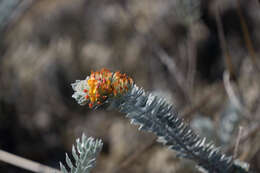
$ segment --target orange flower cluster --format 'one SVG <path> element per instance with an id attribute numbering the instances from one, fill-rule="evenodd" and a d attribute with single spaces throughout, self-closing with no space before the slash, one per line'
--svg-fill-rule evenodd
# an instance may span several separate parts
<path id="1" fill-rule="evenodd" d="M 93 72 L 92 71 L 90 76 L 87 81 L 88 89 L 84 89 L 85 94 L 86 92 L 85 99 L 90 101 L 89 102 L 89 107 L 92 108 L 94 104 L 100 104 L 108 98 L 106 97 L 112 97 L 123 94 L 128 91 L 128 90 L 133 84 L 133 80 L 125 74 L 118 72 L 113 73 L 106 69 L 102 69 L 99 71 Z"/>

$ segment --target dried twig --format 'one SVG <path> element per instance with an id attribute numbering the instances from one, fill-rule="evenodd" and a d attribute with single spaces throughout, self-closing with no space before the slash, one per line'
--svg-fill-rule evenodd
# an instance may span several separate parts
<path id="1" fill-rule="evenodd" d="M 201 99 L 191 107 L 187 107 L 183 109 L 183 112 L 182 110 L 180 114 L 183 118 L 188 119 L 192 118 L 190 116 L 194 114 L 196 112 L 201 108 L 206 106 L 208 102 L 208 100 L 210 100 L 215 94 L 219 92 L 219 93 L 223 91 L 223 85 L 220 86 L 218 85 L 212 89 L 201 97 Z"/>
<path id="2" fill-rule="evenodd" d="M 235 80 L 235 75 L 234 68 L 233 66 L 231 57 L 229 51 L 227 47 L 227 45 L 224 33 L 223 28 L 222 22 L 220 16 L 220 11 L 219 7 L 216 11 L 216 16 L 215 14 L 217 24 L 219 40 L 220 40 L 220 44 L 223 55 L 224 53 L 225 59 L 226 67 L 228 70 L 233 80 L 234 78 Z"/>
<path id="3" fill-rule="evenodd" d="M 236 87 L 232 86 L 230 78 L 230 73 L 227 71 L 225 71 L 223 75 L 223 80 L 225 89 L 230 100 L 232 104 L 236 106 L 237 109 L 241 109 L 243 107 L 241 101 L 242 103 L 242 97 L 240 93 L 239 91 L 238 93 L 238 87 Z"/>
<path id="4" fill-rule="evenodd" d="M 125 169 L 134 163 L 140 156 L 141 155 L 146 152 L 150 149 L 157 143 L 155 139 L 153 139 L 142 147 L 141 147 L 131 155 L 129 156 L 121 162 L 119 167 L 115 168 L 113 172 L 116 173 L 124 172 L 121 170 Z"/>
<path id="5" fill-rule="evenodd" d="M 259 132 L 260 130 L 260 125 L 258 124 L 254 125 L 251 125 L 253 126 L 249 129 L 248 130 L 245 134 L 244 132 L 242 136 L 241 134 L 240 142 L 239 143 L 241 144 L 245 142 L 247 140 L 252 136 L 253 136 Z M 229 146 L 229 147 L 224 150 L 229 153 L 229 152 L 233 152 L 231 151 L 235 148 L 236 144 L 235 142 L 233 143 Z"/>
<path id="6" fill-rule="evenodd" d="M 182 92 L 185 97 L 186 97 L 187 101 L 191 102 L 191 96 L 190 96 L 188 91 L 189 89 L 187 85 L 187 82 L 185 78 L 179 69 L 175 61 L 174 62 L 174 58 L 170 57 L 165 51 L 154 43 L 153 46 L 154 44 L 153 48 L 155 52 L 158 56 L 158 57 L 162 63 L 166 66 L 170 73 L 176 80 L 176 82 L 178 86 Z"/>
<path id="7" fill-rule="evenodd" d="M 243 114 L 243 116 L 249 120 L 250 120 L 253 118 L 250 116 L 250 112 L 245 105 L 243 101 L 243 97 L 240 90 L 238 86 L 234 85 L 231 84 L 231 82 L 230 75 L 228 71 L 225 71 L 224 74 L 223 78 L 224 86 L 226 90 L 227 94 L 229 98 L 229 99 L 233 105 L 235 105 L 238 110 Z"/>
<path id="8" fill-rule="evenodd" d="M 138 34 L 139 34 L 143 41 L 148 43 L 148 45 L 151 49 L 156 55 L 156 57 L 158 57 L 162 64 L 166 66 L 169 71 L 170 75 L 173 76 L 176 81 L 176 88 L 177 86 L 180 92 L 185 98 L 187 102 L 191 103 L 192 96 L 190 94 L 190 86 L 187 85 L 187 81 L 186 77 L 182 74 L 173 58 L 168 55 L 168 53 L 164 51 L 161 47 L 151 36 L 153 34 L 152 30 L 146 33 L 141 33 L 136 25 L 136 23 L 133 23 L 133 27 L 132 29 Z M 134 16 L 130 10 L 126 8 L 127 9 L 123 9 L 126 10 L 129 15 L 130 16 Z M 196 68 L 195 66 L 195 62 L 193 65 L 191 65 L 192 70 Z M 166 10 L 172 10 L 172 6 L 168 6 L 168 9 Z M 193 81 L 194 79 L 191 79 L 191 83 L 189 84 L 193 84 Z M 157 23 L 153 25 L 159 25 L 159 23 Z M 191 54 L 190 57 L 194 59 Z M 194 73 L 192 72 L 193 74 L 191 75 L 195 75 L 195 71 Z M 191 78 L 195 77 L 193 76 L 191 76 Z M 149 5 L 149 4 L 150 3 L 146 4 Z"/>
<path id="9" fill-rule="evenodd" d="M 242 126 L 239 126 L 239 129 L 236 141 L 234 150 L 233 155 L 234 158 L 236 158 L 238 154 L 238 150 L 241 137 L 242 136 L 243 128 Z"/>
<path id="10" fill-rule="evenodd" d="M 59 170 L 52 168 L 36 162 L 34 161 L 29 160 L 15 155 L 2 150 L 0 150 L 0 160 L 2 161 L 13 165 L 24 169 L 27 170 L 34 172 L 41 173 L 51 173 L 49 172 L 56 173 L 62 173 Z"/>
<path id="11" fill-rule="evenodd" d="M 245 20 L 244 15 L 243 17 L 242 12 L 240 2 L 241 1 L 237 0 L 237 9 L 238 15 L 240 19 L 240 23 L 242 28 L 244 40 L 245 40 L 245 44 L 247 48 L 250 55 L 251 56 L 249 56 L 255 69 L 259 72 L 260 72 L 260 67 L 258 66 L 256 53 L 255 52 L 252 41 L 250 37 L 249 31 L 246 23 Z"/>
<path id="12" fill-rule="evenodd" d="M 188 66 L 187 81 L 189 84 L 189 90 L 188 90 L 191 96 L 193 95 L 194 86 L 194 82 L 196 73 L 196 56 L 195 56 L 196 54 L 195 41 L 191 33 L 189 35 L 189 40 L 188 38 L 187 45 L 188 58 L 189 62 L 188 60 Z"/>

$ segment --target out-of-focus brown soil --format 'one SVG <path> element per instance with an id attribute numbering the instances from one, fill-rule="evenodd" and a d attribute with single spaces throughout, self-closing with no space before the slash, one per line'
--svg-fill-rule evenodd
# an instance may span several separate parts
<path id="1" fill-rule="evenodd" d="M 221 49 L 215 17 L 217 2 L 213 1 L 202 0 L 200 7 L 194 8 L 192 12 L 180 16 L 180 12 L 184 12 L 183 7 L 178 6 L 171 0 L 123 0 L 118 1 L 94 0 L 40 0 L 35 3 L 6 31 L 0 34 L 0 149 L 55 167 L 59 167 L 59 161 L 65 162 L 65 152 L 70 153 L 72 144 L 83 132 L 90 136 L 101 138 L 104 142 L 104 147 L 98 160 L 97 167 L 92 171 L 98 173 L 111 173 L 119 168 L 124 160 L 146 145 L 150 144 L 155 137 L 151 134 L 139 131 L 120 113 L 113 111 L 95 111 L 79 106 L 71 97 L 72 91 L 70 84 L 77 79 L 83 79 L 93 70 L 97 70 L 104 67 L 114 71 L 119 70 L 128 74 L 135 80 L 136 84 L 164 96 L 174 104 L 180 113 L 187 113 L 187 121 L 191 121 L 199 115 L 210 119 L 216 131 L 219 126 L 220 118 L 230 101 L 223 85 L 223 72 L 227 69 L 225 63 L 225 57 Z M 257 57 L 257 64 L 252 64 L 249 53 L 245 45 L 238 15 L 236 1 L 228 3 L 224 1 L 218 1 L 221 10 L 220 14 L 235 73 L 237 77 L 237 84 L 244 106 L 242 115 L 250 116 L 242 119 L 239 123 L 246 130 L 260 120 L 260 78 L 255 66 L 260 66 L 259 44 L 260 40 L 260 5 L 255 1 L 245 2 L 242 6 L 242 11 L 246 21 Z M 176 153 L 159 144 L 153 144 L 124 169 L 120 172 L 151 173 L 165 173 L 198 172 L 191 163 L 176 158 Z M 238 155 L 241 159 L 250 163 L 254 171 L 260 172 L 260 138 L 259 133 L 240 143 Z M 0 162 L 0 172 L 28 172 Z M 237 129 L 230 139 L 231 143 L 236 139 Z"/>

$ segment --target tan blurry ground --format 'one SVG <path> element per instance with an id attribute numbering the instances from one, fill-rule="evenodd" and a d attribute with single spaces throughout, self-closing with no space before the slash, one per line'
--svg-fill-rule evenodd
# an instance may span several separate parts
<path id="1" fill-rule="evenodd" d="M 123 115 L 116 112 L 96 111 L 77 105 L 71 97 L 72 91 L 70 84 L 77 79 L 83 79 L 93 70 L 97 70 L 104 67 L 114 71 L 119 70 L 128 74 L 135 80 L 136 84 L 164 96 L 174 104 L 186 119 L 190 122 L 200 116 L 209 118 L 216 133 L 220 123 L 221 116 L 231 100 L 226 91 L 223 80 L 223 73 L 225 69 L 225 56 L 221 56 L 220 43 L 218 39 L 215 18 L 216 3 L 201 1 L 202 7 L 180 17 L 176 11 L 185 11 L 180 7 L 176 7 L 175 1 L 169 0 L 122 0 L 85 0 L 39 0 L 32 5 L 25 14 L 10 27 L 4 35 L 5 52 L 0 58 L 0 94 L 1 114 L 0 124 L 3 136 L 0 143 L 0 148 L 13 153 L 58 168 L 58 162 L 65 159 L 65 151 L 70 152 L 73 142 L 84 132 L 88 135 L 100 138 L 104 141 L 104 148 L 98 160 L 97 167 L 92 171 L 98 173 L 111 173 L 120 168 L 120 172 L 178 173 L 185 172 L 198 172 L 191 163 L 176 158 L 175 153 L 159 144 L 151 142 L 156 138 L 151 134 L 138 131 Z M 243 105 L 241 113 L 242 119 L 238 124 L 244 127 L 244 132 L 254 125 L 259 125 L 260 104 L 260 78 L 250 58 L 244 42 L 236 9 L 236 3 L 229 3 L 219 2 L 228 47 L 237 78 L 237 83 L 231 83 L 236 95 Z M 239 144 L 238 155 L 241 159 L 250 163 L 256 172 L 260 170 L 260 140 L 258 132 Z M 243 7 L 257 57 L 259 67 L 259 55 L 260 28 L 260 7 L 257 1 L 252 1 Z M 23 172 L 9 165 L 0 163 L 0 171 Z M 140 154 L 122 169 L 122 164 L 140 149 Z M 230 142 L 224 148 L 233 144 L 237 136 L 236 128 L 230 138 Z M 197 19 L 198 10 L 201 14 L 201 18 Z M 215 136 L 216 142 L 221 143 Z"/>

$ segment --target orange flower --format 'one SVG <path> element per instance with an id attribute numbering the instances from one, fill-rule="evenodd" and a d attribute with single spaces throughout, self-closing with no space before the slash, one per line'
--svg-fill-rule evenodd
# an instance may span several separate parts
<path id="1" fill-rule="evenodd" d="M 88 103 L 90 108 L 94 107 L 95 105 L 99 105 L 103 103 L 107 98 L 111 98 L 120 96 L 127 92 L 132 86 L 133 84 L 133 80 L 125 74 L 118 72 L 113 73 L 111 72 L 107 69 L 104 68 L 99 71 L 94 72 L 92 71 L 90 76 L 86 78 L 85 82 L 81 81 L 76 81 L 76 83 L 72 84 L 73 89 L 76 91 L 73 95 L 73 96 L 79 103 L 80 104 L 84 105 L 82 104 Z"/>

